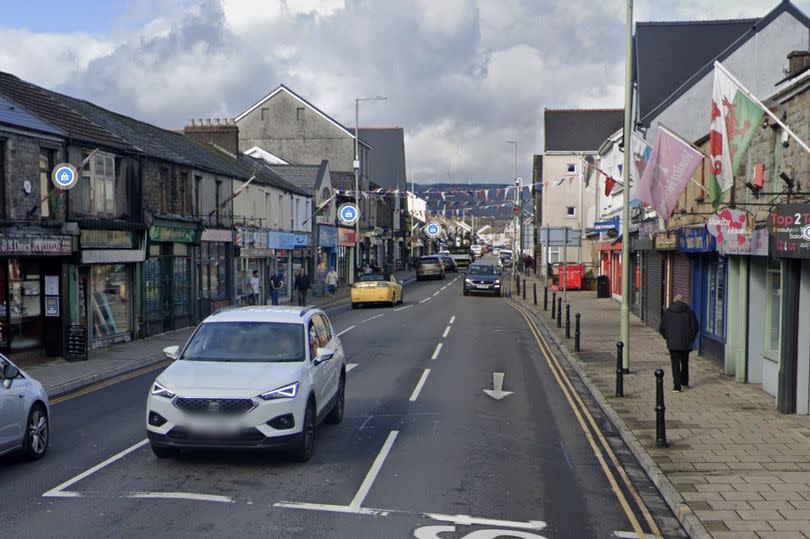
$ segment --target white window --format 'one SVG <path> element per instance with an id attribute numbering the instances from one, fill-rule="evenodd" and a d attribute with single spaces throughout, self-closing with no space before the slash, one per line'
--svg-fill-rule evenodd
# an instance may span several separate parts
<path id="1" fill-rule="evenodd" d="M 549 248 L 548 253 L 548 262 L 554 264 L 559 263 L 561 259 L 560 258 L 560 248 Z"/>
<path id="2" fill-rule="evenodd" d="M 568 163 L 567 166 L 567 173 L 570 174 L 576 174 L 577 172 L 577 167 L 576 163 Z"/>
<path id="3" fill-rule="evenodd" d="M 566 209 L 566 217 L 567 217 L 571 218 L 576 217 L 576 207 L 574 206 L 567 206 Z"/>
<path id="4" fill-rule="evenodd" d="M 82 210 L 98 214 L 115 214 L 115 185 L 116 169 L 115 156 L 101 152 L 97 152 L 90 161 L 86 167 L 82 169 L 81 175 L 85 190 L 80 204 Z"/>
<path id="5" fill-rule="evenodd" d="M 781 318 L 781 294 L 782 290 L 781 275 L 781 267 L 779 262 L 770 261 L 766 274 L 766 317 L 764 347 L 765 356 L 778 362 L 780 354 Z"/>

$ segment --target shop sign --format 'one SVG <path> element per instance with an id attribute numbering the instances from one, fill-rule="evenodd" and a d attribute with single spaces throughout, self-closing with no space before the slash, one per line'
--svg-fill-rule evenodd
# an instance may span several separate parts
<path id="1" fill-rule="evenodd" d="M 654 237 L 654 250 L 675 250 L 678 244 L 677 237 L 669 234 L 670 233 L 665 233 L 661 234 L 656 234 Z"/>
<path id="2" fill-rule="evenodd" d="M 753 222 L 748 212 L 740 209 L 726 208 L 711 216 L 707 222 L 706 227 L 710 234 L 717 239 L 718 250 L 726 254 L 741 254 L 750 246 Z"/>
<path id="3" fill-rule="evenodd" d="M 335 227 L 323 225 L 319 225 L 318 244 L 319 247 L 335 248 L 338 244 L 338 229 Z"/>
<path id="4" fill-rule="evenodd" d="M 652 239 L 658 229 L 658 218 L 653 218 L 651 219 L 646 219 L 642 221 L 638 224 L 638 232 L 639 238 L 648 238 Z"/>
<path id="5" fill-rule="evenodd" d="M 810 258 L 810 204 L 787 204 L 778 208 L 769 215 L 767 225 L 774 242 L 774 252 L 777 257 L 790 258 Z"/>
<path id="6" fill-rule="evenodd" d="M 755 229 L 742 243 L 732 242 L 726 242 L 721 245 L 718 241 L 717 248 L 718 252 L 722 255 L 769 256 L 769 236 L 767 228 Z"/>
<path id="7" fill-rule="evenodd" d="M 238 247 L 253 246 L 251 247 L 262 249 L 267 249 L 267 245 L 268 231 L 258 229 L 241 227 L 237 227 L 234 237 L 234 241 Z"/>
<path id="8" fill-rule="evenodd" d="M 20 255 L 24 256 L 33 255 L 70 255 L 72 252 L 72 242 L 70 236 L 50 236 L 10 235 L 0 234 L 0 255 Z"/>
<path id="9" fill-rule="evenodd" d="M 702 228 L 682 228 L 677 231 L 677 236 L 678 250 L 687 253 L 692 253 L 713 252 L 716 248 L 715 238 L 711 235 L 707 229 Z"/>
<path id="10" fill-rule="evenodd" d="M 593 226 L 593 231 L 598 232 L 608 232 L 613 231 L 618 233 L 620 229 L 620 221 L 617 219 L 613 219 L 615 220 L 596 221 Z"/>
<path id="11" fill-rule="evenodd" d="M 201 241 L 211 242 L 228 243 L 233 242 L 233 232 L 228 229 L 206 229 L 202 231 Z"/>
<path id="12" fill-rule="evenodd" d="M 267 239 L 268 247 L 275 249 L 290 249 L 290 250 L 307 248 L 309 245 L 309 235 L 305 233 L 292 233 L 269 231 Z"/>
<path id="13" fill-rule="evenodd" d="M 272 257 L 274 253 L 274 249 L 263 248 L 245 247 L 241 247 L 240 250 L 240 256 L 244 258 L 265 258 Z"/>
<path id="14" fill-rule="evenodd" d="M 355 246 L 356 242 L 356 235 L 354 230 L 350 229 L 342 228 L 338 228 L 338 245 L 345 247 L 351 247 Z"/>
<path id="15" fill-rule="evenodd" d="M 200 230 L 196 228 L 180 227 L 152 226 L 149 231 L 149 241 L 158 242 L 196 243 L 200 242 Z"/>
<path id="16" fill-rule="evenodd" d="M 94 248 L 134 248 L 133 232 L 121 230 L 81 230 L 80 235 L 80 243 L 83 248 L 87 247 Z"/>

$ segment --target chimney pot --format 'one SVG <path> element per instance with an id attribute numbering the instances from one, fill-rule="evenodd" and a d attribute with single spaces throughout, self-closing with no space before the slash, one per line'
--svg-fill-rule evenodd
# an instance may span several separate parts
<path id="1" fill-rule="evenodd" d="M 810 51 L 792 51 L 787 56 L 789 64 L 788 67 L 789 76 L 793 76 L 810 64 Z"/>

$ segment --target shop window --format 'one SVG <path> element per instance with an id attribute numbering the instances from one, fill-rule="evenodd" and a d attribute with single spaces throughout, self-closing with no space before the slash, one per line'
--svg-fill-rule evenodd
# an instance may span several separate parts
<path id="1" fill-rule="evenodd" d="M 202 242 L 200 253 L 199 267 L 200 292 L 201 298 L 210 299 L 221 299 L 227 296 L 227 244 L 208 242 Z"/>
<path id="2" fill-rule="evenodd" d="M 10 350 L 19 350 L 35 348 L 43 345 L 44 337 L 42 332 L 41 305 L 40 271 L 38 263 L 23 263 L 16 259 L 10 259 L 8 265 L 10 328 Z"/>
<path id="3" fill-rule="evenodd" d="M 705 329 L 706 333 L 722 339 L 725 338 L 725 316 L 726 268 L 725 258 L 721 257 L 711 262 L 708 268 L 707 277 L 707 297 L 706 306 Z"/>
<path id="4" fill-rule="evenodd" d="M 189 301 L 190 303 L 190 265 L 188 257 L 174 257 L 174 316 L 186 316 L 190 314 Z"/>
<path id="5" fill-rule="evenodd" d="M 781 317 L 782 282 L 781 277 L 781 268 L 780 263 L 770 260 L 766 273 L 766 317 L 764 347 L 764 355 L 770 359 L 778 362 L 780 355 Z"/>
<path id="6" fill-rule="evenodd" d="M 114 265 L 102 265 L 92 266 L 92 272 L 90 306 L 92 322 L 92 335 L 94 339 L 98 339 L 126 333 L 131 330 L 131 309 L 129 296 L 131 279 L 130 274 L 130 268 L 125 265 L 116 264 Z"/>
<path id="7" fill-rule="evenodd" d="M 145 315 L 147 320 L 160 320 L 162 316 L 161 280 L 161 266 L 159 257 L 148 258 L 143 264 L 144 284 L 144 301 Z"/>

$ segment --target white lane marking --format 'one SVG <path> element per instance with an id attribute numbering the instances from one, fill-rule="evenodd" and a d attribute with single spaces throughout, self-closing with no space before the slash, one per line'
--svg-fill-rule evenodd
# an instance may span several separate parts
<path id="1" fill-rule="evenodd" d="M 413 304 L 410 304 L 408 305 L 394 309 L 394 312 L 396 312 L 413 307 Z"/>
<path id="2" fill-rule="evenodd" d="M 439 291 L 435 292 L 433 295 L 434 297 L 438 295 L 439 293 Z"/>
<path id="3" fill-rule="evenodd" d="M 42 497 L 81 497 L 83 493 L 75 492 L 66 492 L 65 489 L 122 458 L 140 448 L 148 443 L 148 439 L 143 439 L 130 447 L 112 456 L 98 464 L 44 493 Z"/>
<path id="4" fill-rule="evenodd" d="M 458 525 L 477 525 L 496 526 L 510 528 L 521 529 L 544 530 L 548 525 L 542 521 L 532 521 L 524 522 L 482 518 L 478 518 L 466 515 L 448 515 L 432 513 L 422 513 L 424 517 L 446 522 L 451 522 Z"/>
<path id="5" fill-rule="evenodd" d="M 614 531 L 612 535 L 613 537 L 629 539 L 638 539 L 638 535 L 634 532 L 624 531 Z M 655 536 L 651 534 L 645 534 L 643 539 L 653 539 Z"/>
<path id="6" fill-rule="evenodd" d="M 207 501 L 225 503 L 235 503 L 231 497 L 226 496 L 203 494 L 184 492 L 129 492 L 123 496 L 127 498 L 144 499 L 182 499 L 198 501 Z"/>
<path id="7" fill-rule="evenodd" d="M 346 371 L 347 373 L 354 369 L 354 368 L 358 366 L 358 364 L 354 363 L 350 363 L 346 365 Z"/>
<path id="8" fill-rule="evenodd" d="M 345 329 L 337 334 L 338 337 L 350 331 L 356 327 L 357 326 L 353 325 Z"/>
<path id="9" fill-rule="evenodd" d="M 375 316 L 368 318 L 362 321 L 361 323 L 365 323 L 380 317 L 384 316 L 384 312 L 383 314 L 379 314 Z"/>
<path id="10" fill-rule="evenodd" d="M 429 297 L 424 299 L 419 302 L 420 304 L 423 303 L 424 303 L 430 300 L 431 298 Z"/>
<path id="11" fill-rule="evenodd" d="M 449 324 L 453 324 L 455 320 L 456 316 L 454 315 L 450 318 Z"/>
<path id="12" fill-rule="evenodd" d="M 516 539 L 545 539 L 543 536 L 526 531 L 520 531 L 504 529 L 479 529 L 464 535 L 462 539 L 498 539 L 504 537 L 508 537 Z M 438 526 L 424 526 L 419 528 L 414 531 L 414 539 L 441 539 L 441 534 L 448 532 L 456 532 L 457 526 L 448 526 L 440 525 Z"/>
<path id="13" fill-rule="evenodd" d="M 438 343 L 431 358 L 433 360 L 437 359 L 441 350 L 443 346 L 443 343 Z"/>
<path id="14" fill-rule="evenodd" d="M 368 472 L 364 480 L 350 504 L 349 507 L 355 510 L 360 508 L 383 464 L 392 446 L 398 435 L 398 431 L 395 430 L 390 432 L 384 444 Z"/>
<path id="15" fill-rule="evenodd" d="M 448 335 L 451 329 L 451 326 L 447 326 L 443 334 L 443 338 L 446 338 Z"/>
<path id="16" fill-rule="evenodd" d="M 427 378 L 430 373 L 430 369 L 425 369 L 410 398 L 410 402 L 415 402 L 417 399 L 425 383 Z"/>
<path id="17" fill-rule="evenodd" d="M 301 502 L 279 502 L 272 505 L 276 507 L 319 511 L 356 514 L 375 516 L 388 516 L 390 511 L 357 507 L 345 506 L 326 504 L 321 504 Z"/>

